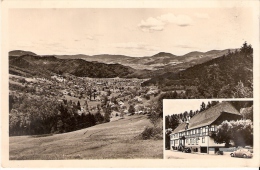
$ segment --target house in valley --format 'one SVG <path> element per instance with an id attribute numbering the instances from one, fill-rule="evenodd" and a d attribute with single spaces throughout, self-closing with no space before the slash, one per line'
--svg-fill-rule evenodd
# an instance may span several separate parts
<path id="1" fill-rule="evenodd" d="M 197 114 L 190 119 L 186 122 L 182 123 L 174 130 L 170 136 L 170 142 L 171 150 L 176 150 L 180 147 L 189 147 L 192 152 L 204 153 L 213 154 L 221 148 L 225 147 L 225 143 L 219 144 L 220 143 L 215 143 L 213 137 L 216 132 L 218 124 L 219 125 L 224 121 L 238 120 L 242 118 L 242 116 L 236 109 L 233 105 L 228 102 L 221 102 L 216 105 L 211 107 L 208 109 Z"/>

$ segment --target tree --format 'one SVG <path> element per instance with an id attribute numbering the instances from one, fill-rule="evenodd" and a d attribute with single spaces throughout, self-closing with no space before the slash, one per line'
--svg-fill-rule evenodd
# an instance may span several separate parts
<path id="1" fill-rule="evenodd" d="M 57 129 L 59 133 L 62 133 L 63 131 L 63 125 L 64 125 L 62 121 L 63 120 L 58 120 L 57 125 Z"/>
<path id="2" fill-rule="evenodd" d="M 90 87 L 87 91 L 87 95 L 89 96 L 91 102 L 92 98 L 92 94 L 93 92 L 91 88 Z"/>
<path id="3" fill-rule="evenodd" d="M 152 111 L 149 117 L 149 119 L 152 124 L 155 128 L 158 127 L 159 123 L 161 120 L 160 116 L 158 114 L 157 115 L 155 111 Z"/>
<path id="4" fill-rule="evenodd" d="M 135 112 L 135 109 L 133 105 L 130 105 L 128 111 L 132 116 Z"/>
<path id="5" fill-rule="evenodd" d="M 241 48 L 240 47 L 240 52 L 245 55 L 249 55 L 253 53 L 253 49 L 250 44 L 249 46 L 246 41 L 245 41 Z"/>
<path id="6" fill-rule="evenodd" d="M 189 115 L 190 118 L 194 117 L 192 116 L 194 115 L 192 110 L 190 110 Z"/>
<path id="7" fill-rule="evenodd" d="M 110 96 L 111 94 L 110 88 L 107 92 L 107 96 Z"/>
<path id="8" fill-rule="evenodd" d="M 187 111 L 186 110 L 183 114 L 183 120 L 185 121 L 186 120 L 187 122 L 188 115 L 189 115 Z"/>
<path id="9" fill-rule="evenodd" d="M 217 128 L 216 135 L 214 138 L 215 142 L 220 143 L 225 143 L 225 146 L 228 147 L 230 146 L 230 142 L 232 138 L 232 124 L 230 122 L 226 121 L 222 122 Z"/>
<path id="10" fill-rule="evenodd" d="M 232 127 L 233 125 L 232 134 L 232 139 L 234 142 L 236 147 L 237 146 L 243 146 L 249 145 L 253 146 L 253 124 L 251 120 L 241 120 L 237 121 L 231 121 Z"/>
<path id="11" fill-rule="evenodd" d="M 214 138 L 215 142 L 220 143 L 225 143 L 225 146 L 228 147 L 230 146 L 231 141 L 233 141 L 236 147 L 237 146 L 253 145 L 253 124 L 251 120 L 239 120 L 237 121 L 233 121 L 227 122 L 229 121 L 223 121 L 217 128 L 216 135 L 215 133 Z"/>
<path id="12" fill-rule="evenodd" d="M 207 66 L 206 73 L 206 74 L 201 76 L 201 82 L 198 88 L 199 92 L 205 97 L 207 98 L 211 98 L 218 97 L 218 94 L 221 88 L 225 85 L 224 78 L 221 73 L 223 72 L 221 70 L 219 64 L 214 64 Z"/>
<path id="13" fill-rule="evenodd" d="M 243 119 L 246 119 L 244 120 L 248 119 L 252 121 L 253 121 L 253 104 L 251 107 L 243 108 L 241 110 L 241 114 L 243 115 Z"/>
<path id="14" fill-rule="evenodd" d="M 111 111 L 110 107 L 103 108 L 104 112 L 105 110 L 104 122 L 110 122 L 110 117 L 112 110 Z"/>
<path id="15" fill-rule="evenodd" d="M 81 110 L 81 106 L 79 100 L 77 103 L 78 110 Z"/>
<path id="16" fill-rule="evenodd" d="M 170 149 L 170 134 L 172 133 L 172 129 L 166 129 L 165 134 L 165 147 L 166 149 Z"/>
<path id="17" fill-rule="evenodd" d="M 12 110 L 14 102 L 14 99 L 12 95 L 9 95 L 9 112 Z"/>
<path id="18" fill-rule="evenodd" d="M 88 103 L 87 98 L 85 101 L 85 111 L 88 112 L 89 112 Z"/>
<path id="19" fill-rule="evenodd" d="M 210 101 L 208 101 L 208 103 L 206 107 L 206 109 L 208 109 L 212 106 Z"/>
<path id="20" fill-rule="evenodd" d="M 200 107 L 200 112 L 204 111 L 205 109 L 206 111 L 206 106 L 204 102 L 203 101 Z"/>
<path id="21" fill-rule="evenodd" d="M 249 87 L 244 86 L 243 82 L 240 81 L 235 87 L 234 89 L 233 96 L 236 98 L 252 98 L 253 96 L 253 89 Z"/>

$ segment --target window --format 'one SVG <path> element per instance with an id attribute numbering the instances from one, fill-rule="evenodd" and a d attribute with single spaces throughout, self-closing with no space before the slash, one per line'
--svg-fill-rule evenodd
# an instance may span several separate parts
<path id="1" fill-rule="evenodd" d="M 208 135 L 208 126 L 206 126 L 206 135 Z"/>
<path id="2" fill-rule="evenodd" d="M 199 129 L 195 129 L 197 130 L 197 134 L 199 134 Z"/>
<path id="3" fill-rule="evenodd" d="M 213 125 L 211 125 L 210 131 L 215 131 L 215 126 Z"/>
<path id="4" fill-rule="evenodd" d="M 205 137 L 202 137 L 202 143 L 205 143 Z"/>
<path id="5" fill-rule="evenodd" d="M 201 134 L 205 135 L 206 133 L 206 128 L 204 126 L 202 130 L 203 133 Z"/>

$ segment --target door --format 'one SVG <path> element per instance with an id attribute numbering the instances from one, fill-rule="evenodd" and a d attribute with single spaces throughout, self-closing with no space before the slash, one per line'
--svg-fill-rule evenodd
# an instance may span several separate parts
<path id="1" fill-rule="evenodd" d="M 207 147 L 201 147 L 201 153 L 207 153 Z"/>

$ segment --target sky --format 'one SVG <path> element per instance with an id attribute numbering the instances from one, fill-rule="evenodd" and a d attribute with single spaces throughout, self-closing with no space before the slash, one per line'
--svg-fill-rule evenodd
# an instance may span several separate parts
<path id="1" fill-rule="evenodd" d="M 194 99 L 186 100 L 181 100 L 171 99 L 167 99 L 163 101 L 163 111 L 164 115 L 167 115 L 178 114 L 182 113 L 186 111 L 189 113 L 190 110 L 194 111 L 199 110 L 200 110 L 200 106 L 202 103 L 203 101 L 207 106 L 208 102 L 208 101 L 212 101 L 212 99 L 200 99 L 192 100 Z M 220 102 L 222 102 L 222 100 L 217 100 Z"/>
<path id="2" fill-rule="evenodd" d="M 9 50 L 28 50 L 40 55 L 83 54 L 89 55 L 104 54 L 118 54 L 136 57 L 150 56 L 160 52 L 168 52 L 177 55 L 183 55 L 192 51 L 200 51 L 205 52 L 211 50 L 221 50 L 229 48 L 240 48 L 245 41 L 249 43 L 253 41 L 253 37 L 251 29 L 253 25 L 252 12 L 246 8 L 169 8 L 171 9 L 163 8 L 132 8 L 128 9 L 112 8 L 92 8 L 70 9 L 66 8 L 28 9 L 10 9 L 8 19 L 9 23 L 8 36 Z"/>

